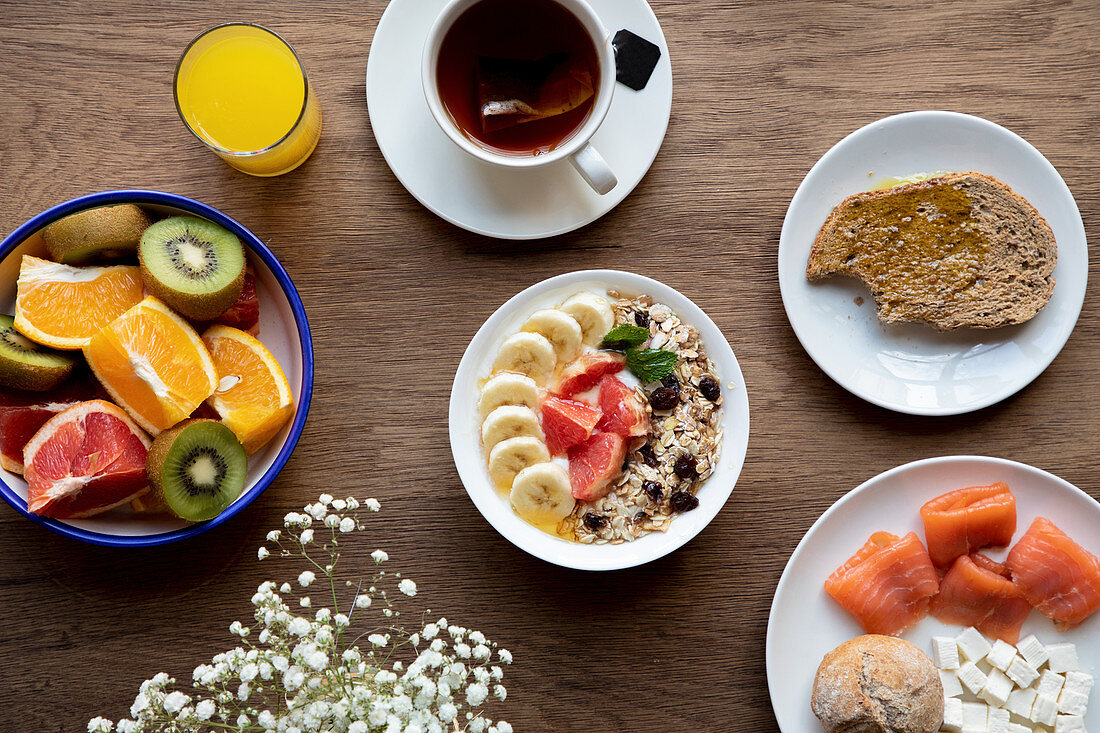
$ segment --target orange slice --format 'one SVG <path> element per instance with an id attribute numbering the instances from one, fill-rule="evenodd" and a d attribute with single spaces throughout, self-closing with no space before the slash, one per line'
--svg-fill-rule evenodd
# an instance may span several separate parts
<path id="1" fill-rule="evenodd" d="M 93 336 L 83 350 L 85 358 L 96 376 L 116 402 L 127 411 L 142 428 L 155 435 L 188 417 L 217 388 L 217 373 L 210 355 L 199 336 L 188 323 L 159 300 L 150 296 L 128 310 Z"/>
<path id="2" fill-rule="evenodd" d="M 216 325 L 209 328 L 202 337 L 212 356 L 217 369 L 219 384 L 217 391 L 209 398 L 208 403 L 217 413 L 223 423 L 233 431 L 249 454 L 253 454 L 273 438 L 295 411 L 290 386 L 277 360 L 261 342 L 246 332 L 225 325 Z"/>
<path id="3" fill-rule="evenodd" d="M 72 267 L 24 254 L 18 279 L 14 327 L 31 340 L 58 349 L 75 350 L 83 348 L 98 330 L 142 300 L 143 292 L 140 268 L 134 266 Z"/>

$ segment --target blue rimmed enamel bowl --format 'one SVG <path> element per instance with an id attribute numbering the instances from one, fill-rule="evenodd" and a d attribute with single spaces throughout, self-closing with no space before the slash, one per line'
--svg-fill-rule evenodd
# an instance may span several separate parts
<path id="1" fill-rule="evenodd" d="M 215 519 L 195 524 L 165 516 L 133 513 L 127 505 L 90 518 L 59 520 L 41 517 L 27 512 L 27 485 L 21 476 L 0 468 L 0 494 L 14 509 L 41 526 L 74 539 L 107 546 L 136 547 L 166 544 L 197 535 L 230 519 L 258 497 L 272 483 L 289 458 L 301 435 L 310 406 L 314 371 L 312 342 L 308 322 L 300 296 L 283 266 L 263 242 L 240 223 L 208 205 L 178 195 L 146 190 L 117 190 L 81 196 L 51 208 L 27 221 L 0 243 L 0 305 L 5 313 L 13 313 L 19 267 L 23 253 L 41 256 L 46 252 L 39 231 L 51 222 L 82 210 L 130 202 L 162 216 L 186 214 L 208 219 L 232 231 L 245 245 L 250 264 L 254 267 L 260 311 L 258 337 L 276 357 L 289 380 L 295 403 L 294 416 L 274 439 L 249 459 L 248 478 L 244 492 Z"/>

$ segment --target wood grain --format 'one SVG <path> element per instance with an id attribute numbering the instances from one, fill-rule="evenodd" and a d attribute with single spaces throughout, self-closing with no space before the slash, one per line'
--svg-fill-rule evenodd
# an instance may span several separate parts
<path id="1" fill-rule="evenodd" d="M 499 242 L 459 231 L 422 209 L 389 172 L 372 136 L 363 97 L 366 57 L 384 1 L 58 2 L 2 0 L 0 12 L 0 233 L 51 205 L 94 190 L 149 187 L 199 198 L 247 224 L 280 256 L 301 291 L 313 329 L 318 367 L 313 406 L 299 449 L 271 490 L 234 520 L 193 540 L 166 548 L 126 552 L 69 542 L 0 507 L 0 730 L 77 731 L 91 715 L 123 716 L 141 680 L 162 669 L 186 680 L 192 668 L 229 644 L 228 623 L 248 619 L 250 591 L 270 573 L 292 571 L 254 562 L 254 551 L 265 532 L 322 490 L 380 498 L 385 508 L 350 552 L 350 564 L 366 568 L 377 545 L 422 586 L 417 601 L 492 636 L 515 652 L 506 713 L 518 731 L 698 731 L 775 730 L 764 670 L 764 637 L 771 596 L 787 558 L 812 521 L 839 496 L 868 477 L 905 461 L 948 453 L 1001 455 L 1043 467 L 1099 496 L 1096 269 L 1080 322 L 1064 351 L 1030 388 L 998 405 L 961 418 L 912 418 L 884 411 L 848 395 L 810 362 L 786 322 L 776 282 L 776 246 L 786 205 L 805 172 L 839 137 L 885 114 L 915 109 L 951 109 L 984 116 L 1023 135 L 1049 158 L 1073 190 L 1092 239 L 1100 216 L 1100 5 L 1094 0 L 943 0 L 931 4 L 897 0 L 653 0 L 671 49 L 676 91 L 668 138 L 650 173 L 618 209 L 581 231 L 539 243 Z M 482 321 L 511 294 L 547 276 L 585 267 L 624 267 L 662 280 L 691 296 L 727 334 L 745 374 L 753 417 L 748 458 L 728 506 L 692 544 L 648 567 L 588 575 L 550 566 L 515 549 L 486 524 L 463 492 L 450 456 L 445 425 L 449 386 L 463 349 Z M 235 18 L 267 24 L 289 38 L 305 61 L 325 112 L 325 133 L 313 159 L 294 173 L 269 181 L 238 175 L 200 147 L 177 120 L 170 90 L 176 55 L 201 28 Z"/>

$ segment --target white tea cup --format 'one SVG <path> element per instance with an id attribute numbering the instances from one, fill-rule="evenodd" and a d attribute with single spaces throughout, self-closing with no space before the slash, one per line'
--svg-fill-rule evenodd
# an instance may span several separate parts
<path id="1" fill-rule="evenodd" d="M 616 65 L 610 34 L 586 0 L 555 0 L 581 23 L 596 48 L 599 67 L 599 83 L 591 110 L 583 125 L 551 151 L 537 155 L 525 156 L 505 155 L 482 146 L 465 134 L 450 115 L 440 95 L 437 79 L 439 51 L 447 32 L 461 15 L 481 0 L 451 0 L 440 12 L 428 33 L 422 57 L 422 85 L 427 103 L 433 117 L 444 133 L 458 146 L 472 156 L 489 164 L 518 169 L 532 169 L 553 164 L 567 158 L 585 181 L 601 196 L 611 191 L 617 184 L 616 176 L 603 158 L 589 142 L 603 122 L 610 107 L 616 84 Z"/>

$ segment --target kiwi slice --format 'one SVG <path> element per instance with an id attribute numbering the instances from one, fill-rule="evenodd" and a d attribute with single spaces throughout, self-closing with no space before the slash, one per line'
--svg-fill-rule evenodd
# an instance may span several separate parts
<path id="1" fill-rule="evenodd" d="M 40 391 L 50 390 L 66 379 L 74 368 L 75 360 L 69 357 L 47 349 L 31 341 L 15 330 L 13 316 L 0 314 L 0 385 L 23 390 Z"/>
<path id="2" fill-rule="evenodd" d="M 135 253 L 143 233 L 151 224 L 150 217 L 139 207 L 131 203 L 82 211 L 54 222 L 43 229 L 41 233 L 48 251 L 53 259 L 65 264 L 78 265 L 94 260 L 116 259 Z"/>
<path id="3" fill-rule="evenodd" d="M 191 521 L 204 521 L 217 516 L 240 495 L 245 485 L 247 470 L 247 458 L 244 448 L 230 429 L 218 421 L 207 419 L 188 419 L 156 437 L 147 455 L 146 471 L 157 495 L 156 499 L 181 518 Z"/>
<path id="4" fill-rule="evenodd" d="M 245 273 L 245 256 L 243 246 L 234 234 L 212 222 L 192 216 L 178 216 L 162 220 L 149 227 L 140 238 L 139 255 L 144 285 L 152 293 L 184 316 L 196 321 L 208 321 L 219 317 L 235 303 L 242 290 Z"/>

